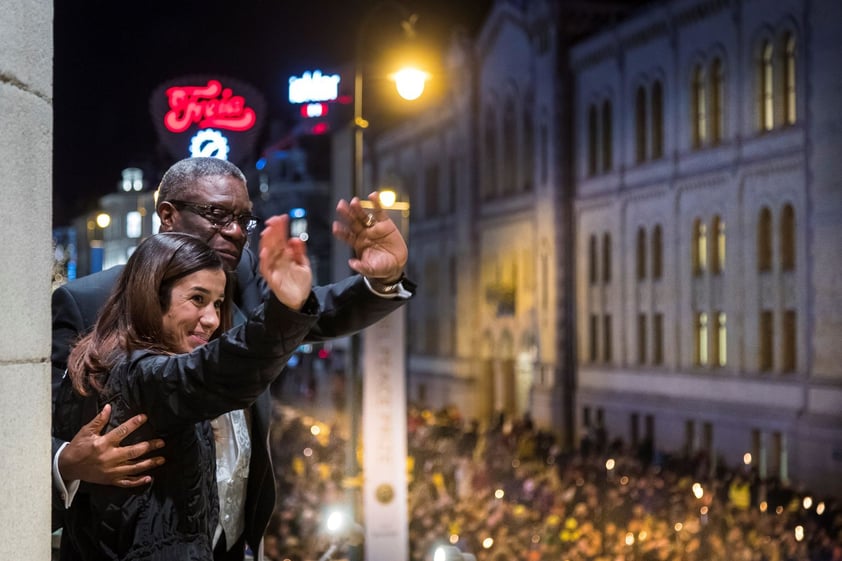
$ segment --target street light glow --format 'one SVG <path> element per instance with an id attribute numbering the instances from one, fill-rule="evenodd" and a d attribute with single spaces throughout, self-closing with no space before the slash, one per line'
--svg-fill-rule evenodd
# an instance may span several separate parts
<path id="1" fill-rule="evenodd" d="M 104 229 L 110 225 L 111 219 L 110 215 L 106 213 L 99 213 L 96 217 L 96 223 L 99 227 Z"/>
<path id="2" fill-rule="evenodd" d="M 391 77 L 396 83 L 397 90 L 400 96 L 404 99 L 410 101 L 418 99 L 423 93 L 426 81 L 429 77 L 428 73 L 413 67 L 406 67 L 393 74 Z"/>

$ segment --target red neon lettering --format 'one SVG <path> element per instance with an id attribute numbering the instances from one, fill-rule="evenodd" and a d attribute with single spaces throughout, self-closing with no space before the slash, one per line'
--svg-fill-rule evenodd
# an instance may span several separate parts
<path id="1" fill-rule="evenodd" d="M 193 124 L 197 122 L 200 128 L 215 127 L 236 131 L 246 131 L 257 122 L 254 110 L 246 106 L 243 96 L 234 96 L 230 88 L 223 88 L 218 80 L 209 80 L 206 86 L 176 86 L 167 89 L 166 93 L 170 110 L 164 115 L 164 123 L 169 132 L 180 133 L 185 131 Z"/>

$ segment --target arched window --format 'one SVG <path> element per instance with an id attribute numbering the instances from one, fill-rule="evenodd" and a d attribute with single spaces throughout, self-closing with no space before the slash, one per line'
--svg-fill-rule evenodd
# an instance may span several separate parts
<path id="1" fill-rule="evenodd" d="M 587 172 L 588 176 L 592 176 L 596 175 L 598 168 L 598 155 L 599 151 L 598 144 L 598 118 L 596 106 L 592 104 L 589 108 L 588 113 L 588 122 L 587 129 L 588 133 L 587 144 L 588 148 L 587 157 Z"/>
<path id="2" fill-rule="evenodd" d="M 661 279 L 663 270 L 662 261 L 663 246 L 662 241 L 662 230 L 660 224 L 658 224 L 653 228 L 652 242 L 652 279 L 657 280 Z"/>
<path id="3" fill-rule="evenodd" d="M 695 335 L 695 364 L 698 366 L 706 366 L 709 360 L 708 337 L 708 313 L 701 312 L 696 314 Z"/>
<path id="4" fill-rule="evenodd" d="M 692 117 L 692 129 L 693 133 L 692 146 L 696 149 L 700 148 L 705 144 L 707 136 L 707 114 L 705 90 L 705 80 L 703 68 L 701 64 L 697 64 L 693 71 L 691 89 Z"/>
<path id="5" fill-rule="evenodd" d="M 769 131 L 773 129 L 774 125 L 774 80 L 773 47 L 770 41 L 764 41 L 761 47 L 761 53 L 759 69 L 759 109 L 760 129 L 763 131 Z"/>
<path id="6" fill-rule="evenodd" d="M 484 169 L 483 194 L 485 200 L 493 198 L 497 195 L 497 166 L 498 160 L 496 146 L 497 133 L 496 132 L 496 116 L 493 109 L 490 107 L 485 110 L 485 119 L 484 156 L 485 162 Z"/>
<path id="7" fill-rule="evenodd" d="M 598 243 L 596 235 L 591 235 L 589 241 L 589 280 L 590 284 L 596 284 L 598 281 Z"/>
<path id="8" fill-rule="evenodd" d="M 534 151 L 535 139 L 533 105 L 530 101 L 525 104 L 523 114 L 523 151 L 521 167 L 522 173 L 522 180 L 521 185 L 523 190 L 527 192 L 533 190 L 534 182 L 535 156 Z"/>
<path id="9" fill-rule="evenodd" d="M 646 233 L 643 227 L 639 228 L 637 233 L 636 254 L 636 275 L 638 280 L 642 280 L 646 278 Z"/>
<path id="10" fill-rule="evenodd" d="M 785 100 L 784 113 L 786 124 L 791 125 L 795 123 L 797 115 L 796 106 L 797 97 L 796 96 L 797 89 L 796 84 L 796 42 L 795 38 L 790 32 L 784 35 L 783 46 L 783 99 Z"/>
<path id="11" fill-rule="evenodd" d="M 612 257 L 611 252 L 611 238 L 610 234 L 606 232 L 603 236 L 602 253 L 602 257 L 603 261 L 602 265 L 603 283 L 610 283 L 612 275 L 611 266 Z"/>
<path id="12" fill-rule="evenodd" d="M 722 63 L 719 58 L 715 58 L 712 63 L 710 72 L 711 84 L 711 105 L 710 109 L 711 133 L 711 143 L 717 145 L 721 142 L 723 130 L 723 112 L 724 90 L 724 83 Z"/>
<path id="13" fill-rule="evenodd" d="M 723 367 L 727 365 L 727 315 L 723 312 L 718 312 L 716 315 L 716 332 L 713 341 L 715 347 L 713 355 L 714 366 Z"/>
<path id="14" fill-rule="evenodd" d="M 757 266 L 759 272 L 764 272 L 771 271 L 772 267 L 772 220 L 771 213 L 768 207 L 763 207 L 760 212 L 757 228 Z"/>
<path id="15" fill-rule="evenodd" d="M 660 81 L 654 81 L 652 88 L 651 110 L 652 130 L 652 159 L 658 159 L 663 157 L 664 126 L 663 121 L 663 88 Z"/>
<path id="16" fill-rule="evenodd" d="M 795 269 L 796 261 L 795 236 L 795 221 L 794 210 L 791 204 L 785 204 L 782 210 L 780 224 L 780 249 L 781 269 L 785 271 L 791 271 Z"/>
<path id="17" fill-rule="evenodd" d="M 721 274 L 725 269 L 726 247 L 726 239 L 725 222 L 718 215 L 714 217 L 712 225 L 712 236 L 716 236 L 712 245 L 712 272 L 715 274 Z"/>
<path id="18" fill-rule="evenodd" d="M 635 140 L 635 145 L 636 163 L 640 163 L 646 161 L 647 143 L 647 126 L 646 103 L 646 93 L 643 86 L 639 86 L 636 91 L 635 100 L 635 129 L 636 133 Z"/>
<path id="19" fill-rule="evenodd" d="M 503 195 L 509 194 L 516 191 L 518 154 L 517 146 L 517 127 L 514 98 L 508 97 L 505 103 L 503 115 L 503 133 L 502 138 L 504 147 L 502 156 L 503 164 L 503 181 L 501 186 Z"/>
<path id="20" fill-rule="evenodd" d="M 702 275 L 707 269 L 707 228 L 705 224 L 701 219 L 697 218 L 694 222 L 693 229 L 693 245 L 692 249 L 693 269 L 696 276 Z"/>
<path id="21" fill-rule="evenodd" d="M 602 107 L 602 170 L 607 172 L 611 170 L 613 166 L 612 129 L 612 110 L 610 100 L 604 100 Z"/>

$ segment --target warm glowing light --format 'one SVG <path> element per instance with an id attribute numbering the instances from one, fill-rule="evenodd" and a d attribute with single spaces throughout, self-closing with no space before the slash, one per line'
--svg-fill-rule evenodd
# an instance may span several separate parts
<path id="1" fill-rule="evenodd" d="M 110 215 L 106 213 L 99 213 L 96 217 L 96 224 L 101 228 L 105 228 L 109 226 L 111 221 Z"/>
<path id="2" fill-rule="evenodd" d="M 343 513 L 338 511 L 334 511 L 329 514 L 327 519 L 326 526 L 329 532 L 335 533 L 342 529 L 345 524 L 345 517 Z"/>
<path id="3" fill-rule="evenodd" d="M 310 429 L 311 434 L 315 436 L 318 436 L 321 432 L 321 428 L 317 425 L 312 425 Z"/>
<path id="4" fill-rule="evenodd" d="M 808 496 L 805 496 L 802 501 L 802 505 L 805 510 L 809 510 L 812 506 L 813 502 L 812 497 Z"/>
<path id="5" fill-rule="evenodd" d="M 540 535 L 536 534 L 533 534 L 531 541 L 533 544 L 537 544 L 540 543 L 541 539 Z"/>
<path id="6" fill-rule="evenodd" d="M 494 542 L 493 538 L 489 537 L 486 538 L 482 540 L 482 547 L 486 549 L 490 549 L 493 546 Z"/>
<path id="7" fill-rule="evenodd" d="M 743 457 L 743 461 L 745 465 L 750 465 L 752 461 L 752 457 L 751 453 L 746 452 Z"/>
<path id="8" fill-rule="evenodd" d="M 704 495 L 704 492 L 702 487 L 700 483 L 696 482 L 697 483 L 694 483 L 692 487 L 692 491 L 694 495 L 697 499 L 701 499 Z"/>
<path id="9" fill-rule="evenodd" d="M 635 541 L 635 538 L 633 533 L 631 532 L 627 532 L 625 536 L 625 544 L 629 546 L 633 545 Z"/>
<path id="10" fill-rule="evenodd" d="M 777 506 L 775 510 L 776 514 L 778 515 L 782 515 L 784 511 L 783 506 Z"/>
<path id="11" fill-rule="evenodd" d="M 380 204 L 385 208 L 390 208 L 396 203 L 397 195 L 395 191 L 390 189 L 380 190 L 378 196 Z"/>
<path id="12" fill-rule="evenodd" d="M 766 512 L 768 509 L 768 503 L 765 501 L 761 501 L 759 505 L 759 510 L 762 512 Z"/>
<path id="13" fill-rule="evenodd" d="M 702 506 L 700 510 L 700 514 L 703 516 L 707 515 L 709 510 L 707 506 Z"/>
<path id="14" fill-rule="evenodd" d="M 816 508 L 816 512 L 818 515 L 822 515 L 824 513 L 825 509 L 825 503 L 822 501 L 817 504 Z"/>
<path id="15" fill-rule="evenodd" d="M 629 481 L 629 477 L 624 475 L 620 479 L 620 485 L 623 486 L 628 485 Z"/>
<path id="16" fill-rule="evenodd" d="M 452 544 L 456 544 L 459 540 L 459 535 L 457 534 L 451 534 L 449 537 L 449 542 Z"/>
<path id="17" fill-rule="evenodd" d="M 641 530 L 638 535 L 638 539 L 641 541 L 645 541 L 648 537 L 648 533 L 644 530 Z"/>
<path id="18" fill-rule="evenodd" d="M 423 93 L 425 87 L 425 83 L 429 77 L 429 74 L 416 68 L 406 67 L 390 76 L 396 83 L 397 90 L 400 96 L 409 101 L 418 99 Z"/>
<path id="19" fill-rule="evenodd" d="M 680 532 L 683 528 L 683 524 L 680 522 L 676 522 L 674 526 L 674 528 L 676 532 Z"/>
<path id="20" fill-rule="evenodd" d="M 494 493 L 495 498 L 500 499 L 502 499 L 503 498 L 505 494 L 503 489 L 496 489 Z"/>
<path id="21" fill-rule="evenodd" d="M 303 449 L 303 455 L 307 457 L 311 457 L 313 455 L 313 451 L 311 448 L 307 447 Z"/>
<path id="22" fill-rule="evenodd" d="M 794 530 L 795 536 L 796 541 L 800 542 L 803 541 L 804 537 L 804 527 L 801 525 L 797 525 Z"/>
<path id="23" fill-rule="evenodd" d="M 609 471 L 613 470 L 615 466 L 615 460 L 611 458 L 610 458 L 606 460 L 605 465 L 606 469 Z"/>

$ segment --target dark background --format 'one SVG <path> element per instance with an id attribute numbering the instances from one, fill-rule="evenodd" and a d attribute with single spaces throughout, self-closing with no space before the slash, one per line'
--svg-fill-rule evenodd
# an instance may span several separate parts
<path id="1" fill-rule="evenodd" d="M 205 1 L 151 0 L 136 2 L 93 1 L 60 1 L 54 6 L 54 105 L 53 218 L 55 226 L 67 225 L 72 218 L 94 207 L 99 196 L 115 191 L 122 168 L 135 166 L 157 175 L 172 162 L 158 144 L 149 110 L 150 93 L 161 83 L 181 76 L 210 73 L 240 79 L 258 88 L 266 98 L 270 118 L 283 128 L 292 110 L 287 101 L 288 78 L 308 70 L 336 68 L 351 63 L 361 15 L 367 15 L 365 36 L 374 49 L 382 27 L 399 28 L 400 18 L 392 3 L 378 0 L 337 0 L 298 2 L 277 0 Z M 473 36 L 487 13 L 493 0 L 415 0 L 400 3 L 418 16 L 417 33 L 443 53 L 452 29 L 457 25 Z M 261 140 L 264 145 L 278 140 L 270 136 L 283 132 L 266 126 Z M 161 176 L 145 177 L 154 184 Z"/>

